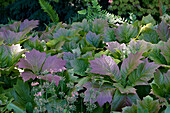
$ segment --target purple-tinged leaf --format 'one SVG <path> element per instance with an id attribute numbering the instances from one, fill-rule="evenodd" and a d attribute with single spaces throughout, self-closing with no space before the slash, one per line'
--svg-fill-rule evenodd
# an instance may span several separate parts
<path id="1" fill-rule="evenodd" d="M 119 90 L 122 94 L 126 93 L 127 94 L 132 93 L 136 94 L 136 89 L 135 88 L 131 86 L 126 86 L 124 89 L 124 85 L 123 87 L 120 83 L 114 83 L 114 86 L 119 89 Z"/>
<path id="2" fill-rule="evenodd" d="M 89 66 L 92 67 L 92 70 L 89 72 L 103 75 L 109 75 L 112 79 L 116 79 L 116 81 L 118 81 L 122 78 L 121 77 L 120 73 L 119 68 L 116 63 L 110 56 L 102 55 L 101 58 L 95 58 L 95 60 L 89 61 L 91 65 Z"/>
<path id="3" fill-rule="evenodd" d="M 27 19 L 25 20 L 22 22 L 21 22 L 19 30 L 21 31 L 28 30 L 28 31 L 33 29 L 33 28 L 37 27 L 38 23 L 39 25 L 39 20 L 32 20 L 30 21 Z"/>
<path id="4" fill-rule="evenodd" d="M 7 26 L 1 27 L 1 32 L 5 30 L 10 30 L 11 31 L 18 32 L 19 31 L 19 27 L 21 23 L 20 21 L 18 22 L 14 22 L 14 23 Z"/>
<path id="5" fill-rule="evenodd" d="M 20 37 L 22 37 L 22 33 L 21 32 L 17 33 L 13 32 L 15 31 L 6 30 L 2 32 L 0 32 L 0 40 L 4 40 L 4 43 L 10 44 L 17 43 L 19 40 L 20 42 Z"/>
<path id="6" fill-rule="evenodd" d="M 159 47 L 161 49 L 161 53 L 165 58 L 168 64 L 170 64 L 170 37 L 169 40 L 166 42 L 164 42 L 164 45 Z"/>
<path id="7" fill-rule="evenodd" d="M 70 40 L 71 40 L 71 37 L 75 37 L 77 35 L 78 31 L 79 30 L 71 29 L 69 30 L 64 28 L 60 28 L 57 32 L 53 34 L 53 38 L 56 39 L 57 39 L 61 36 L 62 36 L 67 39 Z"/>
<path id="8" fill-rule="evenodd" d="M 157 68 L 158 70 L 159 65 L 158 65 L 153 62 L 149 63 L 147 58 L 143 60 L 143 63 L 139 64 L 139 65 L 136 70 L 135 70 L 131 73 L 130 74 L 128 77 L 128 81 L 129 85 L 134 85 L 132 86 L 139 85 L 148 85 L 148 81 L 152 78 L 153 78 L 154 73 Z"/>
<path id="9" fill-rule="evenodd" d="M 96 35 L 96 34 L 91 32 L 90 30 L 86 36 L 86 38 L 87 42 L 88 42 L 93 46 L 97 48 L 99 44 L 100 40 L 100 35 Z"/>
<path id="10" fill-rule="evenodd" d="M 122 52 L 125 48 L 126 50 L 126 46 L 123 42 L 123 44 L 119 44 L 116 40 L 115 42 L 109 42 L 105 43 L 108 45 L 107 49 L 108 47 L 109 51 L 113 53 L 117 51 L 115 50 L 120 50 Z"/>
<path id="11" fill-rule="evenodd" d="M 56 72 L 62 72 L 60 71 L 67 69 L 63 66 L 65 66 L 65 64 L 67 61 L 60 59 L 58 59 L 56 55 L 52 56 L 49 56 L 46 60 L 42 68 L 42 73 L 43 71 Z"/>
<path id="12" fill-rule="evenodd" d="M 104 34 L 104 30 L 107 26 L 108 28 L 108 24 L 107 20 L 101 19 L 95 19 L 92 23 L 92 32 L 98 34 L 96 35 L 103 34 Z"/>
<path id="13" fill-rule="evenodd" d="M 32 78 L 33 80 L 38 76 L 29 71 L 24 71 L 26 72 L 22 72 L 20 76 L 21 76 L 25 83 L 25 81 L 27 81 Z"/>
<path id="14" fill-rule="evenodd" d="M 136 69 L 139 64 L 143 62 L 144 61 L 139 60 L 144 57 L 142 56 L 143 52 L 138 52 L 135 54 L 131 53 L 128 57 L 128 58 L 123 60 L 123 62 L 121 66 L 121 71 L 122 79 L 125 80 L 130 73 Z"/>
<path id="15" fill-rule="evenodd" d="M 102 85 L 99 90 L 99 86 L 98 84 L 94 84 L 92 89 L 92 84 L 91 82 L 87 82 L 87 83 L 83 85 L 83 86 L 88 89 L 85 91 L 85 95 L 84 102 L 86 102 L 90 101 L 90 103 L 98 102 L 98 103 L 101 108 L 103 104 L 104 106 L 104 103 L 108 102 L 111 103 L 112 99 L 113 91 L 114 93 L 115 88 L 111 87 L 113 86 Z M 99 91 L 99 93 L 97 96 L 97 92 Z M 93 90 L 93 92 L 90 91 Z"/>
<path id="16" fill-rule="evenodd" d="M 134 52 L 134 54 L 138 51 L 139 52 L 143 51 L 144 52 L 148 52 L 151 48 L 151 44 L 143 40 L 136 40 L 138 41 L 131 40 L 129 45 L 128 46 L 128 47 L 133 54 Z"/>
<path id="17" fill-rule="evenodd" d="M 136 100 L 139 100 L 139 98 L 137 94 L 135 93 L 136 94 L 131 93 L 127 94 L 123 94 L 118 90 L 116 90 L 116 91 L 113 98 L 111 106 L 112 111 L 122 111 L 122 108 L 126 106 L 131 106 L 132 104 L 136 104 Z"/>
<path id="18" fill-rule="evenodd" d="M 15 65 L 19 65 L 19 68 L 24 68 L 32 70 L 34 73 L 38 73 L 41 69 L 43 63 L 46 57 L 46 54 L 45 53 L 41 53 L 38 51 L 34 49 L 33 50 L 28 53 L 28 52 L 25 53 L 26 57 L 25 59 L 20 59 L 20 61 Z"/>
<path id="19" fill-rule="evenodd" d="M 46 74 L 48 75 L 40 76 L 38 78 L 52 82 L 53 81 L 54 81 L 56 86 L 58 86 L 60 79 L 61 81 L 60 76 L 50 74 Z"/>
<path id="20" fill-rule="evenodd" d="M 131 25 L 127 24 L 124 24 L 120 26 L 115 30 L 116 39 L 120 42 L 126 42 L 124 43 L 130 42 L 131 39 L 136 37 L 138 34 L 138 30 L 135 26 L 134 28 L 133 25 L 129 24 Z"/>
<path id="21" fill-rule="evenodd" d="M 111 52 L 114 57 L 118 59 L 121 57 L 121 53 L 123 53 L 125 49 L 126 51 L 128 49 L 124 43 L 123 44 L 119 44 L 116 40 L 115 42 L 107 42 L 106 44 L 108 45 L 107 49 Z"/>
<path id="22" fill-rule="evenodd" d="M 165 23 L 163 19 L 162 22 L 158 25 L 158 29 L 156 30 L 158 34 L 160 39 L 166 42 L 167 42 L 170 37 L 170 29 L 168 28 L 168 24 L 166 22 Z"/>

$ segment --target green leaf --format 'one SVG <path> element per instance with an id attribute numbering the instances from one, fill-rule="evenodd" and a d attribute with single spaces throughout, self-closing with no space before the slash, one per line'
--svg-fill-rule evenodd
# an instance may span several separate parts
<path id="1" fill-rule="evenodd" d="M 44 0 L 39 0 L 40 5 L 41 7 L 44 11 L 44 12 L 48 13 L 48 14 L 53 22 L 56 23 L 60 20 L 59 19 L 58 15 L 54 9 L 53 11 L 53 8 L 49 3 Z"/>
<path id="2" fill-rule="evenodd" d="M 117 111 L 121 111 L 123 107 L 127 106 L 131 106 L 131 105 L 136 103 L 136 100 L 139 100 L 139 96 L 138 98 L 137 94 L 131 94 L 133 93 L 127 94 L 120 94 L 122 93 L 118 90 L 116 90 L 116 91 L 113 98 L 111 106 L 111 110 Z"/>
<path id="3" fill-rule="evenodd" d="M 126 79 L 130 73 L 136 69 L 138 65 L 142 63 L 143 61 L 139 59 L 143 58 L 142 54 L 144 53 L 142 52 L 137 52 L 136 54 L 132 54 L 132 52 L 128 57 L 128 58 L 123 60 L 123 62 L 121 66 L 121 73 L 122 79 L 121 79 L 123 82 L 124 85 Z"/>
<path id="4" fill-rule="evenodd" d="M 30 94 L 30 89 L 28 83 L 25 82 L 25 84 L 21 79 L 20 81 L 18 78 L 17 83 L 18 84 L 14 85 L 14 90 L 13 94 L 15 99 L 15 102 L 24 108 L 25 108 L 26 103 L 28 102 L 32 102 L 32 98 Z"/>
<path id="5" fill-rule="evenodd" d="M 14 104 L 12 103 L 11 103 L 6 107 L 10 110 L 12 110 L 12 109 L 17 113 L 26 113 L 26 112 Z"/>
<path id="6" fill-rule="evenodd" d="M 140 40 L 142 40 L 142 39 L 148 42 L 151 42 L 153 44 L 157 44 L 160 40 L 158 35 L 156 31 L 152 29 L 148 28 L 146 30 L 145 28 L 145 32 L 144 30 L 139 37 Z"/>
<path id="7" fill-rule="evenodd" d="M 137 110 L 137 106 L 133 104 L 132 106 L 127 106 L 122 109 L 123 110 L 122 113 L 138 113 Z"/>
<path id="8" fill-rule="evenodd" d="M 164 42 L 164 45 L 159 47 L 161 49 L 161 53 L 165 58 L 168 64 L 170 64 L 170 53 L 169 55 L 170 51 L 170 37 L 169 40 L 166 42 Z"/>
<path id="9" fill-rule="evenodd" d="M 129 24 L 131 25 L 127 24 L 124 24 L 120 26 L 115 30 L 116 38 L 119 42 L 123 42 L 126 43 L 130 42 L 131 39 L 136 37 L 138 35 L 138 31 L 137 27 L 133 27 L 133 25 Z"/>
<path id="10" fill-rule="evenodd" d="M 138 100 L 137 103 L 138 110 L 140 107 L 141 110 L 145 110 L 145 108 L 148 112 L 149 113 L 158 113 L 158 112 L 160 108 L 159 102 L 155 100 L 154 100 L 149 96 L 145 97 L 144 98 L 142 101 Z"/>
<path id="11" fill-rule="evenodd" d="M 154 75 L 154 81 L 151 85 L 153 90 L 153 93 L 158 96 L 165 98 L 170 98 L 168 97 L 170 94 L 170 76 L 169 76 L 170 74 L 170 70 L 167 71 L 169 72 L 162 74 L 158 69 Z"/>
<path id="12" fill-rule="evenodd" d="M 149 15 L 143 17 L 141 22 L 143 23 L 141 24 L 145 24 L 152 23 L 154 26 L 156 23 L 156 22 L 153 17 L 149 14 Z"/>
<path id="13" fill-rule="evenodd" d="M 71 63 L 72 68 L 73 67 L 75 73 L 79 75 L 84 76 L 86 75 L 86 72 L 85 72 L 87 69 L 89 65 L 88 59 L 80 58 L 78 59 L 77 59 L 70 61 Z"/>
<path id="14" fill-rule="evenodd" d="M 159 64 L 167 64 L 166 60 L 162 54 L 160 52 L 162 51 L 158 48 L 156 47 L 158 46 L 155 46 L 150 53 L 148 57 L 156 63 Z"/>
<path id="15" fill-rule="evenodd" d="M 149 63 L 148 60 L 149 59 L 144 59 L 143 62 L 144 63 L 142 63 L 138 66 L 136 70 L 135 70 L 129 75 L 128 80 L 129 85 L 134 85 L 132 86 L 139 85 L 148 85 L 148 81 L 152 78 L 153 78 L 153 77 L 155 70 L 160 66 L 158 65 L 153 62 Z"/>
<path id="16" fill-rule="evenodd" d="M 86 9 L 84 9 L 79 11 L 78 10 L 78 14 L 80 14 L 85 15 L 86 13 Z"/>

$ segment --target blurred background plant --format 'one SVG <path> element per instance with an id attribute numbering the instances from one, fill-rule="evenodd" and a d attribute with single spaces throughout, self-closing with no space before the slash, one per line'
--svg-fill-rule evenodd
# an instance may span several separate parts
<path id="1" fill-rule="evenodd" d="M 157 0 L 115 0 L 111 2 L 111 0 L 110 1 L 102 0 L 42 0 L 40 1 L 44 1 L 49 4 L 58 15 L 60 21 L 69 24 L 76 21 L 82 21 L 85 17 L 88 18 L 103 17 L 104 14 L 108 19 L 112 18 L 116 15 L 118 15 L 122 17 L 127 18 L 129 17 L 129 13 L 133 13 L 137 17 L 135 18 L 140 19 L 144 16 L 151 14 L 156 20 L 160 21 L 159 16 L 160 18 L 159 7 L 159 1 Z M 21 20 L 27 19 L 31 20 L 32 19 L 36 20 L 40 20 L 40 26 L 35 30 L 43 30 L 46 28 L 45 24 L 47 25 L 52 22 L 53 22 L 50 18 L 49 13 L 43 12 L 46 10 L 43 10 L 39 2 L 39 0 L 1 0 L 0 3 L 0 15 L 1 21 L 0 19 L 0 24 L 7 24 L 8 22 L 8 18 L 14 20 L 20 21 Z M 170 12 L 170 1 L 168 0 L 161 0 L 164 7 L 163 9 L 166 9 L 167 14 L 169 14 Z M 83 15 L 79 13 L 85 13 L 86 10 L 86 15 Z M 164 10 L 162 10 L 163 12 L 164 14 Z M 82 11 L 78 13 L 78 11 Z M 92 11 L 94 12 L 89 12 Z M 113 14 L 115 15 L 110 15 Z"/>

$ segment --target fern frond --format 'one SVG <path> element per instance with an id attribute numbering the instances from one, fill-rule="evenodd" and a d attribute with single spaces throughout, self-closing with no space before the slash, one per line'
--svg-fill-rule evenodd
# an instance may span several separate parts
<path id="1" fill-rule="evenodd" d="M 44 11 L 45 12 L 49 14 L 47 15 L 49 15 L 51 20 L 55 23 L 59 22 L 59 18 L 58 15 L 54 9 L 53 11 L 53 8 L 49 3 L 44 0 L 39 0 L 40 5 L 41 7 Z"/>

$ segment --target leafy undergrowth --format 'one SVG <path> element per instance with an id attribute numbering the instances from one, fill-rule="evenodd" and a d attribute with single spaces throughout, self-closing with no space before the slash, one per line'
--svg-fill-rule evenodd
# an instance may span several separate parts
<path id="1" fill-rule="evenodd" d="M 31 30 L 38 26 L 38 20 L 26 20 L 1 27 L 0 32 L 0 107 L 0 111 L 3 113 L 14 111 L 16 113 L 35 113 L 39 112 L 58 113 L 77 113 L 81 112 L 86 113 L 112 113 L 116 112 L 129 113 L 170 113 L 170 30 L 168 24 L 164 21 L 156 25 L 156 21 L 150 16 L 143 17 L 142 21 L 136 21 L 132 24 L 125 23 L 120 25 L 114 25 L 110 26 L 106 20 L 96 19 L 93 21 L 88 21 L 85 19 L 81 22 L 76 22 L 71 25 L 67 25 L 62 23 L 48 27 L 44 32 Z"/>

